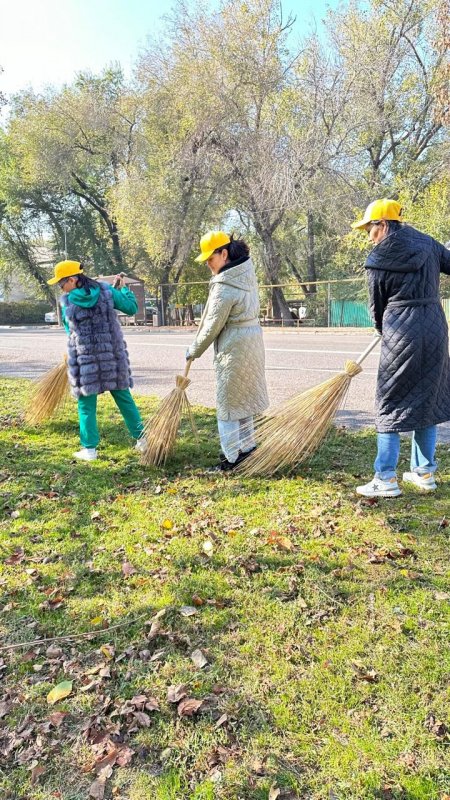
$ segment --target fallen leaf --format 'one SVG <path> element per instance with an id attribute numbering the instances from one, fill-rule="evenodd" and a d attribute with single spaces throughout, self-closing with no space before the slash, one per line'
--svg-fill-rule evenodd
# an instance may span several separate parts
<path id="1" fill-rule="evenodd" d="M 173 703 L 178 703 L 182 698 L 186 697 L 187 692 L 186 691 L 186 686 L 181 684 L 182 685 L 175 685 L 168 688 L 167 694 L 167 698 L 168 702 Z"/>
<path id="2" fill-rule="evenodd" d="M 161 527 L 166 530 L 171 530 L 174 526 L 174 525 L 173 521 L 167 518 L 163 520 Z"/>
<path id="3" fill-rule="evenodd" d="M 198 607 L 203 605 L 205 604 L 205 600 L 203 598 L 196 594 L 195 593 L 192 597 L 192 601 L 193 605 Z"/>
<path id="4" fill-rule="evenodd" d="M 205 554 L 209 557 L 213 556 L 214 548 L 213 543 L 209 540 L 205 540 L 202 544 L 202 549 Z"/>
<path id="5" fill-rule="evenodd" d="M 105 791 L 106 781 L 98 779 L 91 784 L 89 791 L 89 796 L 95 800 L 103 800 Z"/>
<path id="6" fill-rule="evenodd" d="M 38 764 L 34 766 L 33 767 L 31 771 L 31 784 L 33 785 L 37 782 L 39 778 L 45 771 L 44 767 L 43 767 Z"/>
<path id="7" fill-rule="evenodd" d="M 90 622 L 93 625 L 98 625 L 102 623 L 103 619 L 101 616 L 98 616 L 91 619 Z"/>
<path id="8" fill-rule="evenodd" d="M 46 650 L 46 657 L 49 659 L 56 659 L 62 656 L 63 652 L 61 648 L 55 645 L 50 645 Z"/>
<path id="9" fill-rule="evenodd" d="M 104 655 L 106 659 L 110 660 L 114 657 L 115 653 L 115 649 L 112 645 L 108 644 L 100 646 L 100 652 Z"/>
<path id="10" fill-rule="evenodd" d="M 450 593 L 446 592 L 436 591 L 434 594 L 434 598 L 439 601 L 444 601 L 450 599 Z"/>
<path id="11" fill-rule="evenodd" d="M 218 728 L 220 727 L 228 721 L 228 717 L 227 714 L 222 714 L 215 724 L 214 728 Z"/>
<path id="12" fill-rule="evenodd" d="M 11 555 L 4 560 L 4 563 L 8 565 L 15 565 L 21 563 L 25 556 L 23 548 L 18 547 Z"/>
<path id="13" fill-rule="evenodd" d="M 136 568 L 128 561 L 124 561 L 122 564 L 122 574 L 126 577 L 130 576 L 136 573 Z"/>
<path id="14" fill-rule="evenodd" d="M 187 716 L 193 716 L 200 708 L 203 704 L 203 700 L 197 700 L 194 698 L 186 698 L 181 701 L 178 706 L 178 715 L 182 717 Z"/>
<path id="15" fill-rule="evenodd" d="M 275 546 L 282 550 L 289 552 L 293 550 L 293 544 L 290 539 L 286 536 L 278 534 L 278 533 L 274 531 L 269 534 L 267 542 L 270 545 Z"/>
<path id="16" fill-rule="evenodd" d="M 8 714 L 11 709 L 12 705 L 10 702 L 6 701 L 1 701 L 0 704 L 0 719 L 4 717 Z"/>
<path id="17" fill-rule="evenodd" d="M 195 666 L 200 669 L 204 667 L 208 664 L 208 660 L 200 649 L 195 649 L 191 654 L 191 659 Z"/>
<path id="18" fill-rule="evenodd" d="M 143 728 L 149 728 L 150 726 L 150 718 L 148 714 L 147 714 L 143 711 L 134 711 L 133 714 L 134 718 L 138 721 L 140 726 L 141 724 Z"/>
<path id="19" fill-rule="evenodd" d="M 130 763 L 133 757 L 135 751 L 127 746 L 123 746 L 120 750 L 119 754 L 116 760 L 116 764 L 121 767 L 126 766 Z"/>
<path id="20" fill-rule="evenodd" d="M 55 712 L 51 714 L 50 714 L 48 718 L 47 718 L 52 724 L 56 728 L 60 726 L 67 715 L 67 712 Z"/>
<path id="21" fill-rule="evenodd" d="M 182 606 L 180 609 L 180 614 L 185 617 L 188 617 L 196 614 L 197 613 L 197 609 L 195 607 L 191 606 Z"/>
<path id="22" fill-rule="evenodd" d="M 47 701 L 49 704 L 53 704 L 66 697 L 70 695 L 72 691 L 72 681 L 62 681 L 51 690 L 47 696 Z"/>
<path id="23" fill-rule="evenodd" d="M 269 791 L 268 800 L 276 800 L 279 796 L 281 793 L 281 789 L 274 784 L 272 784 Z"/>

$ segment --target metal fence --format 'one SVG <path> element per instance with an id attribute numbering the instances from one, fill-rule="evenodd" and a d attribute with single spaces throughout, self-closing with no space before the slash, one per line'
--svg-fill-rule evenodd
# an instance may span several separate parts
<path id="1" fill-rule="evenodd" d="M 365 277 L 336 280 L 318 281 L 314 283 L 287 283 L 274 285 L 264 284 L 259 285 L 260 303 L 260 322 L 265 327 L 374 327 L 369 308 L 367 284 Z M 158 311 L 153 320 L 154 325 L 178 327 L 190 326 L 198 324 L 207 299 L 209 288 L 209 281 L 159 285 L 152 300 Z M 272 297 L 274 288 L 281 288 L 291 315 L 288 319 L 277 317 L 273 312 Z M 450 321 L 450 299 L 443 298 L 442 302 L 447 317 Z M 450 294 L 447 288 L 446 295 Z"/>

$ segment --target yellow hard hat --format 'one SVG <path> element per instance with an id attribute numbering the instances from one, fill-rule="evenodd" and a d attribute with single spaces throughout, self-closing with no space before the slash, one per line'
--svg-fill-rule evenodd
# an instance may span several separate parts
<path id="1" fill-rule="evenodd" d="M 195 258 L 195 262 L 204 262 L 212 255 L 215 250 L 231 242 L 230 236 L 222 231 L 210 231 L 201 238 L 200 243 L 201 254 Z"/>
<path id="2" fill-rule="evenodd" d="M 55 276 L 46 282 L 50 285 L 54 285 L 64 278 L 67 278 L 77 274 L 83 274 L 83 268 L 81 263 L 77 261 L 69 260 L 65 260 L 60 262 L 55 265 Z"/>
<path id="3" fill-rule="evenodd" d="M 383 220 L 389 220 L 402 221 L 401 217 L 402 207 L 397 201 L 385 198 L 374 201 L 367 207 L 362 220 L 352 223 L 351 227 L 355 229 L 364 228 L 368 223 Z"/>

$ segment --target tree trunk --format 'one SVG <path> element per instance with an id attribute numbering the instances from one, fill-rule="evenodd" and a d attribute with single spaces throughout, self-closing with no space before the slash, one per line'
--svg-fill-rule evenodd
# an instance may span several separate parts
<path id="1" fill-rule="evenodd" d="M 307 213 L 307 274 L 308 280 L 314 284 L 309 287 L 309 293 L 316 293 L 317 289 L 315 282 L 317 281 L 315 261 L 315 247 L 314 224 L 313 212 L 309 211 Z"/>
<path id="2" fill-rule="evenodd" d="M 282 288 L 272 284 L 277 284 L 279 280 L 279 276 L 281 269 L 281 260 L 274 243 L 271 232 L 259 222 L 257 223 L 254 219 L 256 229 L 262 240 L 263 244 L 263 259 L 268 282 L 273 285 L 271 291 L 272 299 L 273 319 L 282 320 L 284 325 L 294 325 L 291 313 L 287 304 Z"/>

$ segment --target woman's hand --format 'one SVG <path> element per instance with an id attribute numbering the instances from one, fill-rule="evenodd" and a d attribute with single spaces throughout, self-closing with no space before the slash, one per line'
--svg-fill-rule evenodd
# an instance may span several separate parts
<path id="1" fill-rule="evenodd" d="M 123 273 L 122 273 L 115 276 L 113 282 L 113 288 L 118 289 L 122 288 L 125 286 L 124 277 Z"/>

